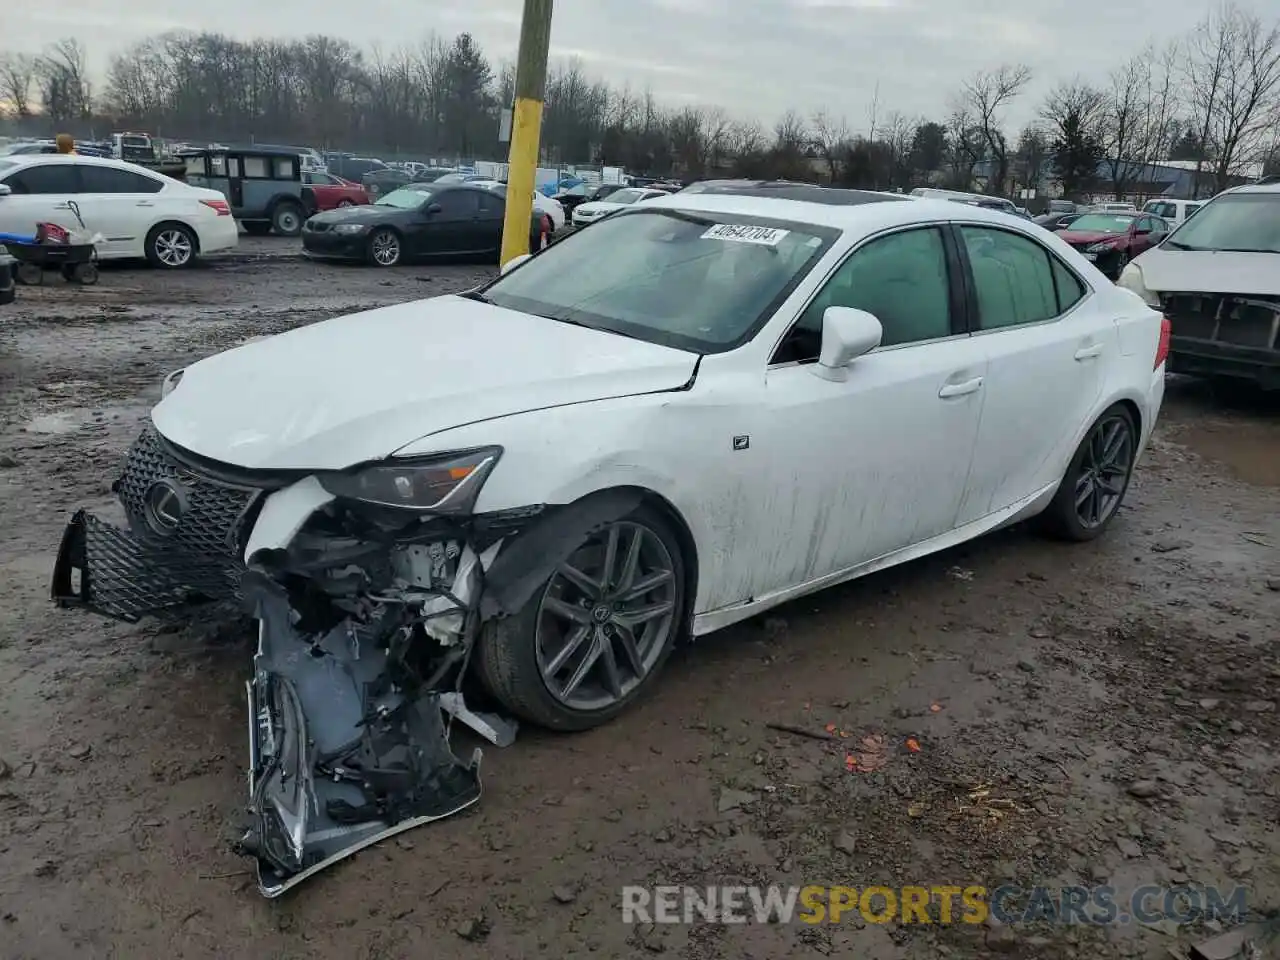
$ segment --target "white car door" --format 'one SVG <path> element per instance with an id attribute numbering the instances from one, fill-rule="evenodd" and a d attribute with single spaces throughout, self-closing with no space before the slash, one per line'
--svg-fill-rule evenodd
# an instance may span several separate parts
<path id="1" fill-rule="evenodd" d="M 74 164 L 59 159 L 21 165 L 12 171 L 0 170 L 0 181 L 10 188 L 10 194 L 0 198 L 0 232 L 28 236 L 34 235 L 37 222 L 52 222 L 69 229 L 80 229 L 72 213 L 69 202 L 77 197 L 78 184 Z"/>
<path id="2" fill-rule="evenodd" d="M 984 407 L 969 486 L 958 518 L 960 523 L 976 520 L 1014 504 L 1061 478 L 1063 451 L 1071 446 L 1102 391 L 1104 367 L 1119 349 L 1114 322 L 1094 310 L 1088 287 L 1065 263 L 1040 243 L 1022 233 L 990 226 L 961 224 L 956 227 L 970 267 L 977 312 L 973 340 L 984 348 L 988 362 Z"/>
<path id="3" fill-rule="evenodd" d="M 832 275 L 779 346 L 766 376 L 764 407 L 750 443 L 762 451 L 760 468 L 769 472 L 768 493 L 754 508 L 756 565 L 749 595 L 755 597 L 820 578 L 952 531 L 967 479 L 983 401 L 985 355 L 964 331 L 958 261 L 943 228 L 915 227 L 876 237 L 858 248 Z M 843 383 L 816 377 L 811 366 L 820 349 L 822 314 L 828 306 L 856 307 L 875 314 L 885 329 L 881 346 L 854 361 Z"/>
<path id="4" fill-rule="evenodd" d="M 161 193 L 165 183 L 157 177 L 120 167 L 84 161 L 79 164 L 81 192 L 78 198 L 82 216 L 89 231 L 102 234 L 104 240 L 99 246 L 99 255 L 103 257 L 145 257 L 145 240 L 151 226 L 163 218 L 165 199 Z"/>

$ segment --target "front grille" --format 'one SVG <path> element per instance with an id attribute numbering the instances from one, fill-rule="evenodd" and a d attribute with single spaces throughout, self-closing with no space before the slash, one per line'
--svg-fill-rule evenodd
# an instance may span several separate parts
<path id="1" fill-rule="evenodd" d="M 250 512 L 262 494 L 260 489 L 232 484 L 196 473 L 166 450 L 164 440 L 149 426 L 133 444 L 115 488 L 136 535 L 158 545 L 164 543 L 191 554 L 238 558 Z M 176 485 L 184 496 L 185 508 L 171 533 L 159 534 L 148 518 L 147 495 L 156 485 L 165 481 Z"/>
<path id="2" fill-rule="evenodd" d="M 1165 313 L 1170 319 L 1174 336 L 1208 340 L 1237 346 L 1275 350 L 1280 348 L 1280 297 L 1230 295 L 1199 293 L 1177 293 L 1164 295 L 1162 303 Z"/>

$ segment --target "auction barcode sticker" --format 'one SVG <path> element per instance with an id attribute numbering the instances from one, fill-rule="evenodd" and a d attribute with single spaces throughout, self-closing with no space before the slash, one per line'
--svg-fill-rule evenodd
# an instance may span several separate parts
<path id="1" fill-rule="evenodd" d="M 702 235 L 701 239 L 715 239 L 771 246 L 775 246 L 788 235 L 789 231 L 780 229 L 756 226 L 727 224 L 718 224 L 711 227 Z"/>

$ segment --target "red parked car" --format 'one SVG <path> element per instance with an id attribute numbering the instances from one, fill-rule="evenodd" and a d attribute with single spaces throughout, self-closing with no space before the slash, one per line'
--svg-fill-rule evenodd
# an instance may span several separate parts
<path id="1" fill-rule="evenodd" d="M 316 172 L 303 172 L 302 177 L 303 184 L 310 187 L 315 199 L 315 212 L 321 212 L 337 208 L 370 204 L 370 198 L 365 188 L 328 173 Z"/>
<path id="2" fill-rule="evenodd" d="M 1112 213 L 1097 212 L 1084 214 L 1070 223 L 1067 228 L 1058 232 L 1058 236 L 1080 252 L 1112 280 L 1116 280 L 1128 262 L 1163 240 L 1169 231 L 1169 226 L 1162 217 L 1146 214 Z"/>

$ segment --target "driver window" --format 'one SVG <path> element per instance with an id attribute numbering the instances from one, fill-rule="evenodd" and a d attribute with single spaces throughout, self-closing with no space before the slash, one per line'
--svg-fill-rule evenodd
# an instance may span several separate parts
<path id="1" fill-rule="evenodd" d="M 938 227 L 908 229 L 872 241 L 857 250 L 841 265 L 806 308 L 775 354 L 774 363 L 816 361 L 820 351 L 823 312 L 832 305 L 867 310 L 879 319 L 883 328 L 882 347 L 944 338 L 952 334 L 949 280 L 943 238 Z"/>

